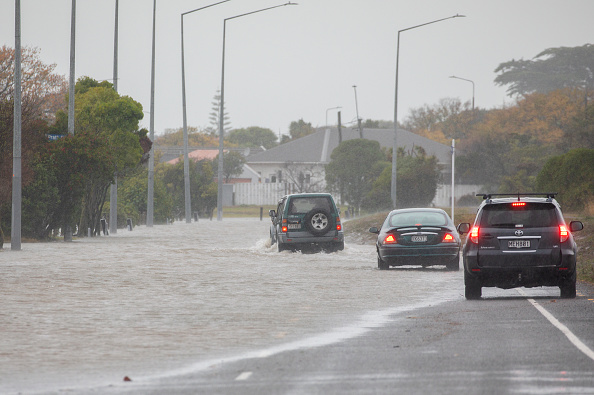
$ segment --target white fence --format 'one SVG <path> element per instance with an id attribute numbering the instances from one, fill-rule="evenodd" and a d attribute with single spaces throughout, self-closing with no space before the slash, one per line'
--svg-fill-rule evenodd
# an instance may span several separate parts
<path id="1" fill-rule="evenodd" d="M 295 189 L 293 184 L 281 182 L 282 183 L 241 183 L 233 184 L 233 205 L 276 205 L 281 197 L 287 194 L 299 192 Z M 436 207 L 450 207 L 451 203 L 451 185 L 438 185 L 438 187 L 432 205 Z M 481 187 L 477 185 L 456 185 L 455 190 L 456 200 L 464 195 L 472 193 L 473 194 L 479 191 Z"/>

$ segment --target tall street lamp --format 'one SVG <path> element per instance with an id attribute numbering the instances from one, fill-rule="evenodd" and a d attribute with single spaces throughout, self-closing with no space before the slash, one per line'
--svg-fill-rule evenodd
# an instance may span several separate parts
<path id="1" fill-rule="evenodd" d="M 221 85 L 220 98 L 219 130 L 219 149 L 218 172 L 218 182 L 217 205 L 217 220 L 222 222 L 223 191 L 223 168 L 224 162 L 223 157 L 224 135 L 224 87 L 225 65 L 225 51 L 226 25 L 227 21 L 273 9 L 289 5 L 296 5 L 298 4 L 289 2 L 287 3 L 265 8 L 250 12 L 230 17 L 224 19 L 223 36 L 222 59 Z"/>
<path id="2" fill-rule="evenodd" d="M 151 142 L 154 141 L 154 106 L 155 84 L 155 48 L 156 14 L 156 0 L 154 0 L 153 3 L 152 50 L 151 63 L 151 85 L 150 108 L 150 116 L 149 135 Z M 154 211 L 154 144 L 152 144 L 149 155 L 148 178 L 147 216 L 146 223 L 147 227 L 153 227 Z"/>
<path id="3" fill-rule="evenodd" d="M 113 87 L 116 92 L 118 91 L 118 40 L 119 32 L 118 34 L 119 22 L 119 0 L 115 0 L 115 12 L 114 35 L 114 47 L 113 70 Z M 116 234 L 117 232 L 117 168 L 114 177 L 114 182 L 110 186 L 110 205 L 109 230 L 111 234 Z"/>
<path id="4" fill-rule="evenodd" d="M 353 85 L 355 98 L 356 110 L 357 121 L 358 129 L 360 136 L 360 138 L 363 138 L 363 135 L 361 125 L 361 120 L 359 116 L 358 104 L 357 95 L 357 89 L 356 91 L 357 86 L 355 85 Z"/>
<path id="5" fill-rule="evenodd" d="M 472 80 L 459 77 L 453 75 L 448 78 L 458 79 L 472 83 L 472 110 L 474 113 L 475 103 L 475 84 Z"/>
<path id="6" fill-rule="evenodd" d="M 21 152 L 21 134 L 22 116 L 21 99 L 22 95 L 21 84 L 21 11 L 20 0 L 15 0 L 15 57 L 14 80 L 14 99 L 13 130 L 13 167 L 12 190 L 12 207 L 11 230 L 11 251 L 21 251 L 21 236 L 22 214 L 21 210 L 22 206 L 22 182 L 21 167 L 22 163 Z"/>
<path id="7" fill-rule="evenodd" d="M 456 14 L 456 15 L 436 20 L 422 24 L 403 29 L 398 31 L 397 40 L 396 72 L 395 83 L 395 92 L 394 115 L 394 136 L 392 162 L 391 197 L 393 205 L 393 208 L 396 208 L 397 174 L 397 150 L 398 118 L 398 76 L 399 54 L 400 33 L 406 31 L 442 21 L 449 19 L 461 17 L 465 17 L 465 15 Z"/>
<path id="8" fill-rule="evenodd" d="M 231 0 L 225 0 L 186 12 L 181 14 L 181 55 L 182 77 L 182 100 L 183 122 L 184 155 L 184 179 L 185 211 L 185 215 L 186 223 L 191 223 L 191 205 L 190 188 L 189 165 L 188 140 L 187 124 L 186 101 L 185 76 L 184 46 L 183 21 L 183 17 L 188 14 L 195 12 L 230 1 Z"/>

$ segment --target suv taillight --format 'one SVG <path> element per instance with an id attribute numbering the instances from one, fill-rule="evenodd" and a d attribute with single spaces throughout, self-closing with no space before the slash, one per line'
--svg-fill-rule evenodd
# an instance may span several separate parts
<path id="1" fill-rule="evenodd" d="M 566 226 L 564 225 L 560 225 L 559 228 L 560 242 L 562 243 L 568 240 L 569 236 L 569 232 Z"/>
<path id="2" fill-rule="evenodd" d="M 478 244 L 479 236 L 479 227 L 477 226 L 473 226 L 473 227 L 469 234 L 469 237 L 472 243 L 477 244 Z"/>
<path id="3" fill-rule="evenodd" d="M 341 222 L 339 217 L 337 217 L 336 220 L 336 229 L 337 231 L 341 231 L 342 227 L 341 226 Z"/>

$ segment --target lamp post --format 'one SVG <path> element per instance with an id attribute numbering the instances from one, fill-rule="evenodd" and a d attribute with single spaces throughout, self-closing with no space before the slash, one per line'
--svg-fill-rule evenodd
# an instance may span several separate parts
<path id="1" fill-rule="evenodd" d="M 399 30 L 397 36 L 397 48 L 396 65 L 395 88 L 394 117 L 394 136 L 392 162 L 391 195 L 393 206 L 396 209 L 397 174 L 397 150 L 398 120 L 397 122 L 398 114 L 398 76 L 399 54 L 400 33 L 406 31 L 442 21 L 449 19 L 466 16 L 457 14 L 456 15 L 436 20 Z"/>
<path id="2" fill-rule="evenodd" d="M 472 80 L 459 77 L 453 75 L 448 78 L 458 79 L 472 83 L 472 110 L 474 113 L 475 103 L 475 84 Z"/>
<path id="3" fill-rule="evenodd" d="M 115 11 L 114 34 L 114 47 L 113 70 L 113 87 L 116 92 L 118 91 L 118 40 L 119 32 L 118 34 L 119 22 L 119 0 L 115 0 Z M 110 186 L 110 205 L 109 228 L 110 234 L 116 234 L 117 232 L 117 168 L 114 177 L 114 182 Z"/>
<path id="4" fill-rule="evenodd" d="M 325 124 L 327 129 L 328 125 L 328 111 L 331 110 L 337 109 L 341 109 L 343 107 L 337 106 L 335 107 L 334 107 L 326 109 L 326 122 Z"/>
<path id="5" fill-rule="evenodd" d="M 219 128 L 219 149 L 218 172 L 218 182 L 217 205 L 217 220 L 222 222 L 223 191 L 223 168 L 224 162 L 223 157 L 224 135 L 224 87 L 225 65 L 225 51 L 226 25 L 227 21 L 273 9 L 289 5 L 296 5 L 298 4 L 289 2 L 287 3 L 265 8 L 250 12 L 230 17 L 224 19 L 223 30 L 222 62 L 221 82 L 220 101 Z"/>
<path id="6" fill-rule="evenodd" d="M 21 251 L 22 199 L 22 184 L 21 167 L 22 163 L 21 152 L 21 123 L 22 125 L 21 90 L 21 11 L 20 0 L 15 0 L 15 57 L 14 80 L 14 94 L 13 135 L 13 167 L 12 190 L 12 207 L 11 230 L 11 251 Z"/>
<path id="7" fill-rule="evenodd" d="M 183 122 L 184 155 L 184 184 L 185 206 L 185 215 L 186 223 L 191 223 L 191 205 L 190 188 L 189 165 L 188 140 L 187 124 L 186 101 L 185 76 L 184 45 L 183 23 L 183 19 L 185 15 L 195 12 L 230 1 L 231 0 L 224 0 L 219 2 L 186 12 L 181 14 L 181 56 L 182 78 L 182 100 Z"/>
<path id="8" fill-rule="evenodd" d="M 156 0 L 154 0 L 153 3 L 152 50 L 151 65 L 151 86 L 150 109 L 150 118 L 149 135 L 151 142 L 154 141 L 154 106 L 155 84 L 155 48 L 156 14 Z M 153 227 L 154 211 L 154 144 L 152 144 L 149 155 L 148 178 L 147 216 L 146 223 L 147 227 Z"/>

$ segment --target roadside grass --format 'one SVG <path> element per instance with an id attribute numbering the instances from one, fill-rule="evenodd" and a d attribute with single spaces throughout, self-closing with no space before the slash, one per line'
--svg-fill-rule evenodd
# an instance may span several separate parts
<path id="1" fill-rule="evenodd" d="M 579 220 L 584 223 L 584 230 L 574 233 L 574 237 L 578 245 L 577 264 L 577 274 L 578 280 L 594 284 L 594 217 L 590 215 L 570 214 L 566 216 L 566 221 Z M 369 233 L 369 228 L 373 226 L 380 227 L 385 219 L 388 211 L 367 215 L 346 221 L 344 224 L 345 237 L 348 242 L 363 244 L 374 244 L 376 239 L 376 235 Z M 464 222 L 473 223 L 476 212 L 476 208 L 456 208 L 454 221 L 456 225 Z M 450 209 L 444 209 L 449 215 Z M 466 235 L 463 235 L 463 243 L 465 240 Z"/>

